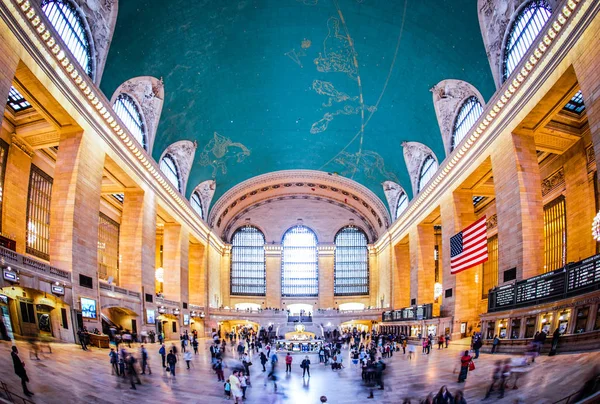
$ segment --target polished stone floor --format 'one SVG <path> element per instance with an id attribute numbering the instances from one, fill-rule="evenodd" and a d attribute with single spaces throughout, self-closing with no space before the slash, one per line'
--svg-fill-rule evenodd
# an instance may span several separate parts
<path id="1" fill-rule="evenodd" d="M 141 402 L 178 403 L 224 403 L 223 383 L 218 382 L 210 365 L 210 356 L 206 342 L 202 341 L 200 354 L 193 359 L 191 370 L 186 370 L 184 361 L 178 364 L 177 375 L 174 379 L 161 370 L 157 344 L 148 344 L 153 374 L 141 377 L 142 385 L 131 391 L 128 381 L 111 375 L 107 349 L 93 349 L 86 353 L 75 345 L 53 344 L 51 354 L 40 355 L 41 360 L 30 359 L 28 343 L 16 342 L 31 380 L 30 388 L 35 394 L 33 401 L 37 403 L 120 403 Z M 401 403 L 407 396 L 416 404 L 430 392 L 436 391 L 445 383 L 451 392 L 462 388 L 468 403 L 481 402 L 490 383 L 494 361 L 512 356 L 482 354 L 476 363 L 477 369 L 470 373 L 465 384 L 458 384 L 454 372 L 462 346 L 458 340 L 445 350 L 433 349 L 430 355 L 423 355 L 419 349 L 413 361 L 398 353 L 386 361 L 385 390 L 375 390 L 375 403 Z M 251 369 L 252 387 L 248 389 L 246 403 L 319 403 L 319 397 L 326 394 L 329 403 L 344 403 L 366 399 L 369 391 L 361 384 L 360 371 L 352 367 L 349 358 L 345 360 L 346 368 L 335 372 L 323 365 L 312 366 L 312 377 L 303 380 L 299 364 L 302 356 L 295 356 L 292 373 L 285 376 L 282 356 L 279 365 L 279 391 L 274 395 L 272 383 L 264 385 L 264 375 L 257 357 Z M 580 388 L 595 363 L 600 363 L 600 352 L 539 357 L 519 383 L 519 389 L 507 391 L 504 399 L 500 400 L 495 396 L 485 402 L 513 403 L 519 400 L 525 403 L 552 403 Z M 14 373 L 10 353 L 10 342 L 0 342 L 0 381 L 7 383 L 14 392 L 21 393 L 19 380 Z M 132 351 L 137 353 L 140 349 L 133 346 Z M 318 362 L 316 355 L 311 361 Z"/>

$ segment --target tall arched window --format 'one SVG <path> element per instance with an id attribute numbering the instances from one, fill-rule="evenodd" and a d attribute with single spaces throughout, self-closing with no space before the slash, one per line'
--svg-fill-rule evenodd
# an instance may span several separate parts
<path id="1" fill-rule="evenodd" d="M 203 212 L 201 200 L 199 195 L 197 191 L 196 191 L 192 193 L 190 200 L 191 205 L 193 209 L 197 212 L 200 217 L 203 217 Z"/>
<path id="2" fill-rule="evenodd" d="M 170 154 L 166 154 L 163 158 L 160 163 L 160 168 L 170 182 L 181 192 L 181 183 L 179 171 L 176 164 L 174 159 Z"/>
<path id="3" fill-rule="evenodd" d="M 526 4 L 515 19 L 510 29 L 504 51 L 503 70 L 503 80 L 506 80 L 511 74 L 527 52 L 530 47 L 549 19 L 552 13 L 551 8 L 546 0 L 533 0 Z"/>
<path id="4" fill-rule="evenodd" d="M 335 237 L 334 283 L 334 295 L 338 296 L 359 295 L 369 295 L 369 270 L 368 259 L 367 238 L 363 231 L 353 226 L 349 226 L 340 230 Z"/>
<path id="5" fill-rule="evenodd" d="M 291 228 L 284 234 L 282 242 L 282 296 L 318 296 L 318 261 L 317 238 L 314 232 L 306 226 L 298 225 Z"/>
<path id="6" fill-rule="evenodd" d="M 114 102 L 113 107 L 116 113 L 123 123 L 142 147 L 147 151 L 147 139 L 146 132 L 141 113 L 132 97 L 126 94 L 121 93 Z"/>
<path id="7" fill-rule="evenodd" d="M 419 174 L 418 185 L 418 191 L 419 193 L 430 180 L 438 169 L 438 165 L 435 159 L 432 155 L 428 155 L 424 160 L 421 166 Z"/>
<path id="8" fill-rule="evenodd" d="M 56 31 L 77 61 L 85 70 L 88 75 L 93 78 L 93 67 L 92 60 L 91 43 L 87 34 L 83 18 L 79 13 L 74 4 L 69 0 L 43 0 L 41 6 L 43 11 Z"/>
<path id="9" fill-rule="evenodd" d="M 402 191 L 402 192 L 398 199 L 396 210 L 396 218 L 398 218 L 403 211 L 408 207 L 408 197 L 406 193 L 407 192 Z"/>
<path id="10" fill-rule="evenodd" d="M 265 236 L 260 230 L 253 226 L 245 226 L 238 229 L 233 235 L 232 239 L 231 262 L 230 291 L 231 295 L 256 296 L 265 296 L 266 290 L 266 274 L 265 251 L 264 247 L 265 243 Z"/>
<path id="11" fill-rule="evenodd" d="M 451 152 L 460 143 L 479 118 L 483 112 L 482 106 L 477 97 L 471 96 L 465 100 L 459 110 L 454 123 L 451 145 Z"/>

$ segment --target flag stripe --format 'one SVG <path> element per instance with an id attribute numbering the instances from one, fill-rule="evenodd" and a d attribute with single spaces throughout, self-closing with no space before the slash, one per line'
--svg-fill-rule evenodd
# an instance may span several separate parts
<path id="1" fill-rule="evenodd" d="M 485 216 L 472 223 L 463 230 L 450 238 L 451 248 L 451 273 L 454 274 L 485 262 L 488 258 L 486 217 Z"/>

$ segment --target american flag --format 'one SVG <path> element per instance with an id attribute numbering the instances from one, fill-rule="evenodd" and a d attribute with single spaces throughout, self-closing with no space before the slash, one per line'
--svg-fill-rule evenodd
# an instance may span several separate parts
<path id="1" fill-rule="evenodd" d="M 482 263 L 488 260 L 487 238 L 486 217 L 483 216 L 462 231 L 450 238 L 451 256 L 451 273 L 456 274 L 462 271 Z"/>

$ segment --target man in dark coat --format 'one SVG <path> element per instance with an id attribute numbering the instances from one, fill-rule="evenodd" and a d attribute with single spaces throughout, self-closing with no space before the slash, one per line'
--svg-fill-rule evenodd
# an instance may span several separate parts
<path id="1" fill-rule="evenodd" d="M 27 383 L 29 380 L 25 368 L 24 364 L 18 355 L 18 351 L 16 346 L 12 346 L 11 356 L 13 360 L 14 367 L 16 375 L 21 378 L 21 382 L 23 389 L 24 394 L 29 397 L 35 395 L 28 390 Z"/>

